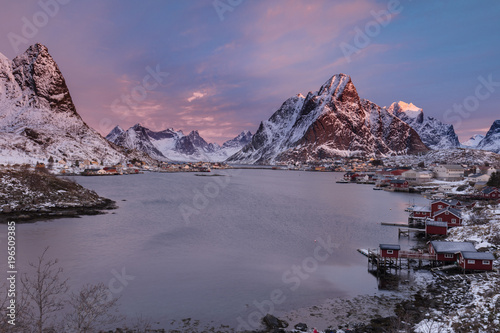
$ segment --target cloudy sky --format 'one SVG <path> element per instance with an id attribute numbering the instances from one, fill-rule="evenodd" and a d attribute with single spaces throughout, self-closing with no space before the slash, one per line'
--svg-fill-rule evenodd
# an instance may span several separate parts
<path id="1" fill-rule="evenodd" d="M 360 95 L 384 107 L 400 100 L 422 107 L 426 114 L 453 124 L 461 141 L 476 133 L 485 133 L 495 119 L 500 119 L 500 2 L 496 1 L 333 1 L 326 0 L 304 1 L 293 0 L 119 1 L 42 0 L 38 1 L 3 1 L 0 16 L 0 52 L 11 59 L 36 42 L 46 45 L 65 77 L 78 111 L 87 123 L 105 135 L 117 124 L 125 129 L 139 122 L 155 131 L 171 127 L 187 132 L 196 129 L 209 141 L 221 143 L 244 130 L 255 132 L 261 120 L 268 119 L 284 100 L 294 95 L 317 90 L 328 78 L 337 73 L 349 74 Z"/>

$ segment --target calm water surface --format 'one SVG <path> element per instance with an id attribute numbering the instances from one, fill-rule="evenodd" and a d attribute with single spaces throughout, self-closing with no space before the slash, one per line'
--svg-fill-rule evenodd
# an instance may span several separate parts
<path id="1" fill-rule="evenodd" d="M 246 318 L 256 308 L 255 304 L 270 299 L 273 290 L 281 290 L 283 303 L 275 306 L 281 311 L 318 304 L 328 298 L 377 293 L 377 280 L 367 272 L 366 258 L 356 252 L 357 248 L 376 248 L 379 243 L 398 243 L 397 228 L 381 226 L 380 222 L 404 222 L 407 217 L 405 209 L 410 201 L 423 204 L 427 201 L 418 195 L 373 191 L 371 185 L 335 184 L 341 174 L 267 170 L 230 170 L 221 172 L 226 177 L 199 177 L 191 173 L 166 174 L 148 173 L 141 175 L 106 177 L 74 177 L 80 184 L 116 201 L 120 208 L 105 215 L 56 220 L 18 225 L 18 260 L 21 270 L 34 261 L 46 246 L 50 246 L 49 257 L 58 258 L 74 289 L 86 283 L 105 282 L 120 297 L 121 311 L 128 316 L 145 314 L 164 325 L 172 319 L 191 318 L 234 325 L 238 317 Z M 330 239 L 337 247 L 324 261 L 315 259 L 315 250 L 321 242 Z M 401 246 L 410 247 L 410 243 L 404 239 Z M 0 229 L 5 236 L 6 226 L 2 225 Z"/>

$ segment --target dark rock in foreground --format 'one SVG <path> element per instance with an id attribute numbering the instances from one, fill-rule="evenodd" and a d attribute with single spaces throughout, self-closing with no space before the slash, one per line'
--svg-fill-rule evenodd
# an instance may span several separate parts
<path id="1" fill-rule="evenodd" d="M 101 214 L 103 210 L 117 208 L 114 201 L 101 197 L 95 192 L 84 187 L 69 179 L 57 177 L 46 172 L 34 171 L 26 167 L 15 169 L 0 169 L 0 223 L 4 223 L 9 220 L 26 221 L 37 219 Z"/>

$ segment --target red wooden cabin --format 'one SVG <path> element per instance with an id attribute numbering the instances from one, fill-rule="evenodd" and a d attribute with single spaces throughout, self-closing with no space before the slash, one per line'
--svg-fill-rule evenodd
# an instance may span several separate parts
<path id="1" fill-rule="evenodd" d="M 448 223 L 446 222 L 442 222 L 432 221 L 430 220 L 426 222 L 426 226 L 425 230 L 426 234 L 433 235 L 447 235 Z"/>
<path id="2" fill-rule="evenodd" d="M 480 270 L 489 271 L 493 270 L 493 262 L 495 258 L 493 254 L 488 252 L 463 251 L 459 253 L 458 261 L 459 265 L 465 270 Z"/>
<path id="3" fill-rule="evenodd" d="M 460 226 L 462 223 L 462 219 L 460 210 L 454 208 L 448 207 L 446 208 L 441 210 L 435 213 L 433 219 L 438 222 L 447 222 L 448 226 L 449 227 Z"/>
<path id="4" fill-rule="evenodd" d="M 500 198 L 500 191 L 498 188 L 494 187 L 486 187 L 481 190 L 481 194 L 483 198 L 490 200 L 496 200 Z"/>
<path id="5" fill-rule="evenodd" d="M 440 261 L 454 262 L 458 260 L 458 253 L 462 251 L 470 251 L 474 252 L 476 250 L 473 244 L 469 242 L 458 242 L 436 241 L 430 241 L 429 244 L 429 254 L 436 255 L 436 259 Z"/>
<path id="6" fill-rule="evenodd" d="M 400 245 L 388 244 L 381 244 L 379 245 L 380 251 L 380 256 L 383 258 L 397 258 L 399 257 Z"/>

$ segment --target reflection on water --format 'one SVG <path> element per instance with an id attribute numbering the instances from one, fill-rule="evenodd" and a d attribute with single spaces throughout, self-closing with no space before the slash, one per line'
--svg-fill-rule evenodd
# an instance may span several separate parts
<path id="1" fill-rule="evenodd" d="M 425 199 L 415 195 L 372 190 L 371 185 L 335 184 L 338 174 L 265 170 L 230 170 L 222 172 L 227 177 L 198 177 L 190 173 L 167 174 L 149 173 L 142 175 L 107 177 L 75 177 L 78 182 L 117 202 L 120 208 L 111 214 L 18 225 L 18 263 L 26 269 L 28 261 L 33 261 L 44 247 L 50 245 L 49 255 L 58 258 L 74 289 L 86 283 L 110 282 L 120 271 L 131 277 L 119 293 L 122 313 L 131 316 L 144 313 L 163 325 L 173 319 L 192 317 L 196 319 L 234 324 L 237 317 L 245 317 L 255 309 L 255 304 L 269 299 L 274 290 L 281 290 L 285 298 L 276 308 L 284 311 L 316 304 L 330 297 L 350 296 L 378 292 L 380 285 L 366 270 L 366 258 L 356 252 L 356 248 L 376 248 L 381 243 L 398 243 L 397 230 L 392 227 L 381 226 L 380 222 L 404 222 L 407 216 L 404 210 L 410 200 L 422 205 Z M 319 252 L 320 260 L 316 252 L 320 239 L 329 240 L 337 245 L 331 253 Z M 402 240 L 402 248 L 412 247 L 412 241 Z"/>

